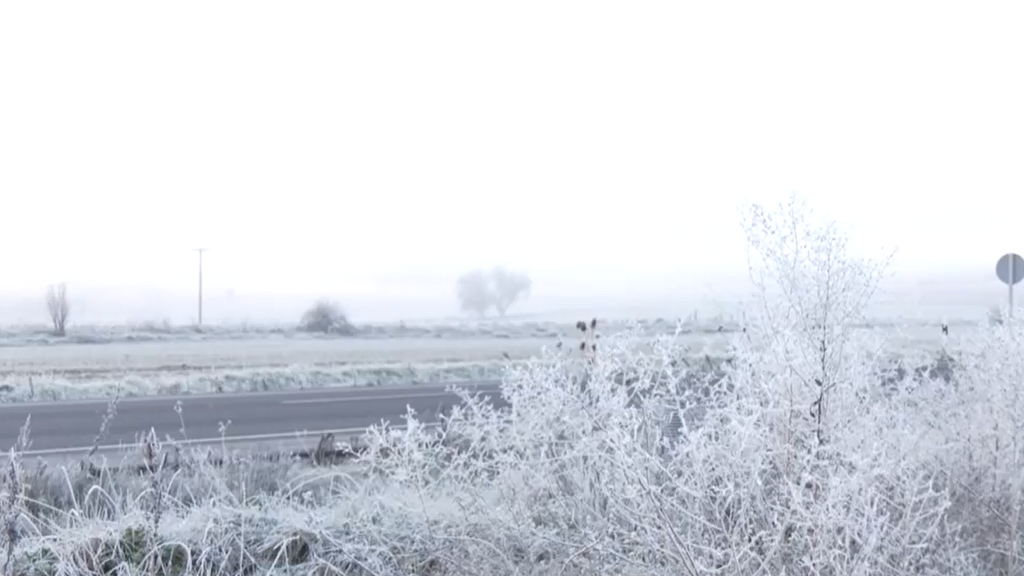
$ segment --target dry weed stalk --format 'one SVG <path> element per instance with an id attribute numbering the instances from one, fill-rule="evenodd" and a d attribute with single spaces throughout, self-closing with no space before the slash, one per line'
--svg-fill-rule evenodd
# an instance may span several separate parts
<path id="1" fill-rule="evenodd" d="M 316 448 L 312 455 L 311 462 L 316 466 L 321 466 L 327 463 L 333 458 L 335 450 L 335 437 L 333 433 L 326 433 L 321 435 L 320 439 Z"/>
<path id="2" fill-rule="evenodd" d="M 147 476 L 148 484 L 148 493 L 146 513 L 150 523 L 148 536 L 150 550 L 155 551 L 158 543 L 160 523 L 162 517 L 164 502 L 164 491 L 161 479 L 161 474 L 166 463 L 166 454 L 162 454 L 161 445 L 156 433 L 152 427 L 140 444 L 143 468 Z M 151 572 L 155 574 L 161 556 L 154 552 L 149 558 Z"/>
<path id="3" fill-rule="evenodd" d="M 578 348 L 584 358 L 593 358 L 597 350 L 596 341 L 597 337 L 596 333 L 597 319 L 593 318 L 589 324 L 584 321 L 578 321 L 575 326 L 579 333 L 580 341 Z"/>
<path id="4" fill-rule="evenodd" d="M 19 525 L 25 488 L 23 481 L 23 471 L 21 457 L 31 444 L 29 435 L 31 415 L 21 427 L 15 443 L 10 450 L 6 477 L 7 491 L 6 498 L 2 500 L 3 508 L 1 517 L 3 525 L 3 539 L 5 546 L 5 560 L 3 566 L 3 576 L 11 576 L 15 554 L 15 549 L 20 537 Z"/>
<path id="5" fill-rule="evenodd" d="M 102 443 L 106 438 L 109 433 L 110 425 L 116 415 L 118 406 L 120 399 L 122 390 L 119 386 L 114 397 L 109 401 L 101 423 L 100 428 L 86 457 L 86 460 L 90 460 L 98 451 Z"/>

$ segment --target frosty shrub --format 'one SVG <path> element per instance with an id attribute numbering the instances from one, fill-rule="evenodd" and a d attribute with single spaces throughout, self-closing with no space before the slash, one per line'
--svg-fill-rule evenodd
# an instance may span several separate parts
<path id="1" fill-rule="evenodd" d="M 300 322 L 300 330 L 307 332 L 314 332 L 352 334 L 354 330 L 352 326 L 338 304 L 329 300 L 324 299 L 319 301 L 311 308 L 305 312 Z"/>
<path id="2" fill-rule="evenodd" d="M 927 406 L 936 441 L 943 447 L 936 462 L 945 472 L 943 479 L 948 488 L 956 521 L 989 564 L 996 566 L 1005 574 L 1020 573 L 1024 566 L 1022 554 L 1024 527 L 1024 389 L 1024 327 L 1017 321 L 1008 319 L 1002 323 L 992 327 L 954 351 L 955 388 L 936 388 Z"/>

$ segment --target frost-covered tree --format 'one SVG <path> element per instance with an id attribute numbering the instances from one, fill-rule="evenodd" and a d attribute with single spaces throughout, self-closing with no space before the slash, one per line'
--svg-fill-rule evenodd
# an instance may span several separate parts
<path id="1" fill-rule="evenodd" d="M 509 307 L 522 297 L 528 296 L 533 282 L 525 273 L 509 271 L 502 267 L 495 267 L 491 272 L 490 277 L 493 293 L 494 305 L 499 315 L 504 317 Z"/>
<path id="2" fill-rule="evenodd" d="M 864 312 L 894 254 L 887 252 L 876 258 L 858 256 L 850 250 L 848 238 L 831 219 L 818 216 L 806 201 L 794 194 L 785 202 L 771 208 L 758 204 L 746 205 L 743 210 L 742 226 L 748 244 L 748 270 L 755 289 L 754 333 L 762 338 L 767 350 L 799 380 L 802 391 L 791 390 L 791 398 L 810 395 L 819 442 L 823 440 L 823 422 L 826 418 L 830 393 L 847 377 L 844 366 L 855 323 L 863 319 Z"/>
<path id="3" fill-rule="evenodd" d="M 482 318 L 493 305 L 493 297 L 486 274 L 480 270 L 474 270 L 460 276 L 457 280 L 457 294 L 462 311 L 472 312 Z"/>
<path id="4" fill-rule="evenodd" d="M 487 272 L 476 270 L 464 274 L 457 279 L 457 294 L 462 311 L 475 312 L 480 318 L 486 316 L 487 311 L 493 307 L 503 318 L 509 308 L 519 299 L 529 295 L 532 284 L 531 280 L 525 273 L 509 271 L 502 267 L 498 266 Z"/>
<path id="5" fill-rule="evenodd" d="M 62 337 L 66 335 L 66 326 L 70 311 L 70 305 L 68 297 L 66 284 L 62 283 L 58 285 L 50 285 L 47 290 L 46 299 L 47 312 L 53 327 L 53 333 L 55 336 Z"/>

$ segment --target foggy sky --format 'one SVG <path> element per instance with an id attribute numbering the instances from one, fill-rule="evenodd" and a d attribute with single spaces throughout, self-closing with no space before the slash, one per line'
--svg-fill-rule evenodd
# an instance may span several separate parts
<path id="1" fill-rule="evenodd" d="M 50 282 L 65 281 L 78 290 L 186 298 L 195 291 L 196 247 L 206 247 L 207 292 L 224 297 L 335 295 L 341 298 L 444 298 L 462 270 L 499 264 L 530 271 L 540 299 L 582 294 L 711 294 L 746 272 L 736 207 L 745 201 L 776 202 L 795 191 L 849 227 L 858 248 L 899 247 L 895 270 L 905 273 L 989 275 L 1000 253 L 1024 250 L 1020 229 L 1024 184 L 1024 36 L 1021 4 L 846 3 L 514 2 L 182 2 L 0 3 L 0 299 L 33 298 Z"/>

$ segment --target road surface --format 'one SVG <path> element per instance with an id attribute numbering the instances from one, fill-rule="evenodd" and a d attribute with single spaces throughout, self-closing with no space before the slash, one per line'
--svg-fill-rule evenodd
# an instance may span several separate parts
<path id="1" fill-rule="evenodd" d="M 367 388 L 330 388 L 281 392 L 126 398 L 121 400 L 100 450 L 106 452 L 116 451 L 135 444 L 138 436 L 154 428 L 161 440 L 169 436 L 181 440 L 181 420 L 174 407 L 180 401 L 188 439 L 193 443 L 221 444 L 221 422 L 227 425 L 223 440 L 231 445 L 275 444 L 295 440 L 297 435 L 307 434 L 306 443 L 314 443 L 323 431 L 334 431 L 339 441 L 385 419 L 394 425 L 402 425 L 407 405 L 415 409 L 423 422 L 436 422 L 438 410 L 459 403 L 458 397 L 439 386 Z M 31 445 L 25 457 L 85 456 L 100 429 L 108 405 L 107 401 L 86 401 L 34 403 L 0 405 L 0 450 L 6 453 L 15 442 L 20 428 L 29 416 Z M 502 403 L 497 382 L 481 382 L 464 386 Z"/>

